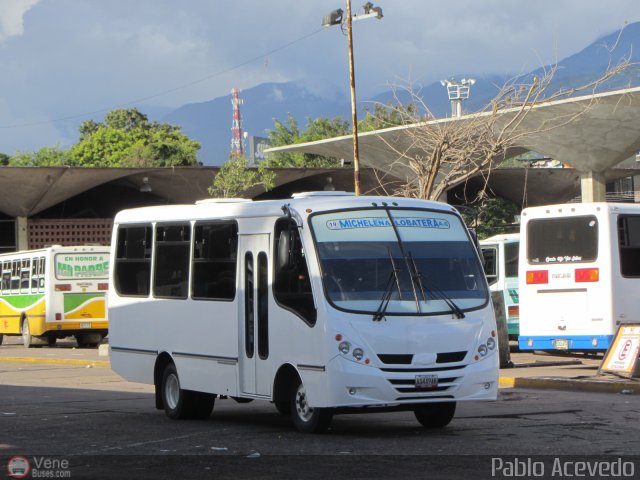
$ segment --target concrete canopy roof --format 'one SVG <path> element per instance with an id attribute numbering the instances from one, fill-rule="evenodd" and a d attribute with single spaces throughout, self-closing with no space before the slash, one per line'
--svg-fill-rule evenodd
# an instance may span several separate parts
<path id="1" fill-rule="evenodd" d="M 119 185 L 138 193 L 145 177 L 152 188 L 154 198 L 161 199 L 169 203 L 191 203 L 209 197 L 208 189 L 219 167 L 133 168 L 35 167 L 0 167 L 0 212 L 12 217 L 22 216 L 30 217 L 82 193 L 106 184 Z M 353 174 L 346 169 L 343 174 L 335 169 L 313 169 L 286 168 L 277 170 L 276 188 L 305 180 L 307 185 L 321 190 L 328 176 L 333 176 L 337 188 L 342 188 L 343 176 L 350 181 Z M 245 192 L 247 197 L 252 198 L 263 193 L 262 187 L 254 187 Z M 108 204 L 112 199 L 105 198 L 104 202 Z"/>
<path id="2" fill-rule="evenodd" d="M 521 146 L 509 153 L 513 155 L 528 150 L 532 150 L 571 165 L 580 172 L 603 172 L 634 155 L 640 148 L 640 87 L 632 88 L 538 104 L 531 109 L 521 127 L 532 129 L 546 122 L 559 125 L 551 130 L 528 137 Z M 358 141 L 361 165 L 377 168 L 401 179 L 413 178 L 413 174 L 399 158 L 398 152 L 416 153 L 410 131 L 422 127 L 426 124 L 411 124 L 358 134 Z M 296 151 L 344 159 L 353 159 L 352 135 L 346 135 L 329 139 L 267 149 L 266 153 L 292 152 Z M 441 119 L 429 121 L 427 125 L 442 122 L 463 122 L 480 115 L 490 115 L 490 113 L 481 113 L 455 118 Z M 514 116 L 515 108 L 501 112 L 501 121 L 505 123 Z M 563 125 L 567 119 L 577 115 L 574 120 Z"/>

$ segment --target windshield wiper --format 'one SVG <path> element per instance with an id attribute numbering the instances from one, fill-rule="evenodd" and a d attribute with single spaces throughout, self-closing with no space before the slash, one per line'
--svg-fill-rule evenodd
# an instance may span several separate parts
<path id="1" fill-rule="evenodd" d="M 412 279 L 419 287 L 424 300 L 426 301 L 426 292 L 423 283 L 423 279 L 429 283 L 429 290 L 434 298 L 444 301 L 451 310 L 451 313 L 454 314 L 456 318 L 460 319 L 465 318 L 465 314 L 455 302 L 445 293 L 429 281 L 418 269 L 411 252 L 410 251 L 408 256 L 412 269 Z"/>
<path id="2" fill-rule="evenodd" d="M 402 296 L 398 272 L 400 271 L 397 267 L 390 249 L 388 246 L 389 257 L 392 268 L 382 296 L 380 305 L 374 314 L 372 320 L 375 321 L 381 321 L 385 314 L 392 295 L 394 280 L 397 287 L 400 300 L 402 300 Z"/>

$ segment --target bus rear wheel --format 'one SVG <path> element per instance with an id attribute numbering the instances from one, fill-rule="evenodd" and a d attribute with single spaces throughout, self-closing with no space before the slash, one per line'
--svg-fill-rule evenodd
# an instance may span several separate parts
<path id="1" fill-rule="evenodd" d="M 415 416 L 422 426 L 426 428 L 442 428 L 450 423 L 454 416 L 456 408 L 456 402 L 446 402 L 442 403 L 433 403 L 419 406 L 414 409 Z"/>
<path id="2" fill-rule="evenodd" d="M 171 363 L 165 367 L 163 374 L 161 386 L 162 401 L 165 412 L 168 417 L 172 419 L 204 419 L 210 416 L 214 406 L 215 399 L 215 395 L 204 393 L 185 390 L 181 388 L 177 371 L 175 365 Z"/>
<path id="3" fill-rule="evenodd" d="M 30 330 L 28 318 L 24 317 L 22 320 L 21 326 L 21 330 L 23 345 L 26 348 L 31 348 L 32 344 L 32 335 L 30 334 Z"/>
<path id="4" fill-rule="evenodd" d="M 97 333 L 89 333 L 87 334 L 81 334 L 75 335 L 76 341 L 79 347 L 83 348 L 86 347 L 93 348 L 98 346 L 101 342 L 104 337 L 104 335 Z"/>
<path id="5" fill-rule="evenodd" d="M 326 408 L 314 408 L 309 405 L 306 389 L 303 383 L 299 379 L 294 384 L 291 392 L 290 410 L 293 423 L 297 430 L 304 433 L 323 433 L 328 429 L 331 423 L 333 415 L 333 410 Z"/>

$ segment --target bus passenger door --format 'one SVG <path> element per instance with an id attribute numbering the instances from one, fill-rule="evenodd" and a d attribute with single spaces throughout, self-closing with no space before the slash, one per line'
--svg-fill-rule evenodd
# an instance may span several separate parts
<path id="1" fill-rule="evenodd" d="M 240 250 L 242 257 L 242 288 L 240 292 L 239 326 L 240 338 L 240 388 L 242 393 L 267 396 L 271 395 L 271 387 L 272 381 L 269 369 L 268 289 L 268 268 L 269 234 L 256 234 L 252 235 L 240 235 Z"/>

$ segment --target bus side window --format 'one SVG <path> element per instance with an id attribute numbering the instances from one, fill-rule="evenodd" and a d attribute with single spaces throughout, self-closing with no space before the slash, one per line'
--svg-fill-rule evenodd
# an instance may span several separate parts
<path id="1" fill-rule="evenodd" d="M 126 226 L 118 229 L 114 278 L 116 290 L 123 296 L 148 296 L 150 291 L 151 261 L 151 246 L 152 230 L 150 225 L 142 226 Z"/>
<path id="2" fill-rule="evenodd" d="M 237 251 L 238 241 L 238 227 L 236 222 L 224 222 L 196 223 L 194 229 L 194 246 L 192 272 L 192 290 L 191 294 L 194 299 L 234 300 L 236 291 Z"/>
<path id="3" fill-rule="evenodd" d="M 12 263 L 11 286 L 12 293 L 18 293 L 20 285 L 20 260 L 13 260 Z"/>
<path id="4" fill-rule="evenodd" d="M 293 311 L 303 318 L 311 326 L 315 325 L 317 313 L 313 299 L 307 264 L 298 229 L 294 222 L 290 226 L 288 218 L 277 220 L 275 228 L 274 257 L 275 262 L 273 288 L 274 296 L 279 304 Z M 289 248 L 281 248 L 285 246 Z"/>
<path id="5" fill-rule="evenodd" d="M 37 293 L 38 288 L 39 274 L 38 272 L 39 260 L 38 258 L 33 258 L 31 264 L 31 272 L 30 289 L 31 293 Z"/>
<path id="6" fill-rule="evenodd" d="M 491 285 L 497 282 L 497 247 L 482 247 L 483 266 L 484 270 L 487 280 L 488 284 Z"/>
<path id="7" fill-rule="evenodd" d="M 20 287 L 21 293 L 29 293 L 30 286 L 31 264 L 31 259 L 23 259 L 21 264 L 20 273 Z"/>
<path id="8" fill-rule="evenodd" d="M 519 242 L 515 242 L 511 243 L 505 243 L 504 248 L 505 256 L 505 277 L 518 277 L 519 253 Z"/>
<path id="9" fill-rule="evenodd" d="M 3 294 L 7 294 L 10 292 L 11 280 L 11 264 L 9 261 L 5 261 L 2 266 L 1 290 Z"/>
<path id="10" fill-rule="evenodd" d="M 189 223 L 174 225 L 158 225 L 156 229 L 155 246 L 154 250 L 155 262 L 153 281 L 153 293 L 155 297 L 186 299 L 188 291 L 188 281 L 191 227 Z"/>
<path id="11" fill-rule="evenodd" d="M 45 257 L 40 257 L 38 261 L 38 273 L 39 277 L 38 282 L 38 291 L 40 292 L 44 292 L 45 288 L 45 277 L 46 279 L 45 270 Z"/>
<path id="12" fill-rule="evenodd" d="M 627 215 L 618 217 L 618 228 L 620 255 L 620 266 L 622 277 L 640 277 L 640 216 Z"/>

